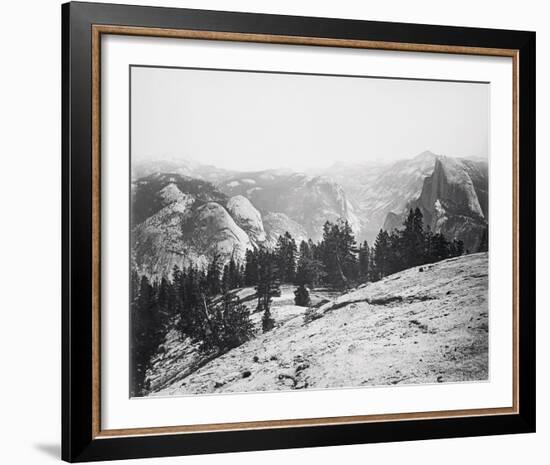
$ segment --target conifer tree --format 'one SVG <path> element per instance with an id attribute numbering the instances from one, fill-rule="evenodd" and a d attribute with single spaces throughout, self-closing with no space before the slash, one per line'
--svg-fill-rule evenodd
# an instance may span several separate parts
<path id="1" fill-rule="evenodd" d="M 299 285 L 303 284 L 312 287 L 316 287 L 322 280 L 326 274 L 323 270 L 323 263 L 318 260 L 306 257 L 299 257 L 296 275 L 295 283 Z"/>
<path id="2" fill-rule="evenodd" d="M 208 268 L 206 276 L 206 289 L 209 295 L 213 296 L 219 294 L 221 290 L 221 279 L 220 262 L 220 258 L 218 254 L 216 254 L 213 259 Z"/>
<path id="3" fill-rule="evenodd" d="M 270 308 L 266 306 L 263 310 L 262 323 L 262 328 L 263 332 L 267 332 L 273 329 L 275 325 L 274 319 L 272 318 Z"/>
<path id="4" fill-rule="evenodd" d="M 241 286 L 241 279 L 239 269 L 239 267 L 235 261 L 233 257 L 232 256 L 228 265 L 229 280 L 229 284 L 231 289 L 235 289 Z"/>
<path id="5" fill-rule="evenodd" d="M 305 285 L 301 284 L 294 292 L 295 298 L 295 305 L 304 307 L 308 307 L 311 305 L 311 301 L 309 291 Z"/>
<path id="6" fill-rule="evenodd" d="M 246 250 L 245 262 L 244 279 L 245 285 L 250 286 L 258 284 L 258 256 L 259 252 L 254 250 Z"/>
<path id="7" fill-rule="evenodd" d="M 280 295 L 280 290 L 278 278 L 278 271 L 275 256 L 267 251 L 263 250 L 258 253 L 258 283 L 256 289 L 258 300 L 257 311 L 263 312 L 262 322 L 262 326 L 265 332 L 273 328 L 274 322 L 271 316 L 270 307 L 271 307 L 272 297 Z"/>
<path id="8" fill-rule="evenodd" d="M 312 287 L 317 286 L 322 279 L 324 275 L 322 262 L 314 258 L 314 246 L 312 242 L 301 241 L 296 271 L 295 283 L 299 285 L 303 284 Z"/>
<path id="9" fill-rule="evenodd" d="M 277 263 L 280 281 L 289 283 L 294 281 L 296 272 L 296 265 L 297 247 L 294 240 L 288 231 L 278 237 L 276 248 Z"/>
<path id="10" fill-rule="evenodd" d="M 356 279 L 358 273 L 355 239 L 352 232 L 351 227 L 347 221 L 341 221 L 335 224 L 327 221 L 323 228 L 323 238 L 320 247 L 322 254 L 322 260 L 325 270 L 328 283 L 333 286 L 340 289 L 349 287 L 349 281 Z"/>
<path id="11" fill-rule="evenodd" d="M 146 382 L 146 372 L 150 365 L 152 356 L 155 354 L 162 339 L 161 323 L 160 314 L 153 287 L 146 276 L 142 276 L 140 283 L 138 292 L 136 293 L 134 288 L 131 303 L 131 346 L 130 351 L 132 359 L 131 364 L 132 371 L 131 376 L 132 380 L 131 391 L 131 396 L 141 396 L 148 393 L 149 388 Z"/>
<path id="12" fill-rule="evenodd" d="M 424 250 L 423 253 L 424 259 L 424 263 L 432 263 L 434 260 L 434 253 L 433 249 L 434 243 L 433 238 L 433 234 L 428 224 L 425 230 Z"/>
<path id="13" fill-rule="evenodd" d="M 225 292 L 222 298 L 221 307 L 221 328 L 222 333 L 220 338 L 223 344 L 222 349 L 227 350 L 240 345 L 250 339 L 253 333 L 253 325 L 250 319 L 250 313 L 247 307 L 241 303 L 239 298 L 233 293 Z"/>
<path id="14" fill-rule="evenodd" d="M 158 291 L 158 306 L 161 313 L 164 319 L 166 319 L 174 314 L 174 301 L 172 289 L 172 286 L 167 279 L 163 276 L 160 283 Z"/>
<path id="15" fill-rule="evenodd" d="M 359 279 L 364 282 L 370 280 L 370 269 L 371 263 L 370 252 L 370 248 L 366 240 L 360 245 L 359 252 L 358 262 L 359 270 Z"/>
<path id="16" fill-rule="evenodd" d="M 443 260 L 449 257 L 450 255 L 449 243 L 446 239 L 443 234 L 439 233 L 435 233 L 432 238 L 432 258 L 434 262 Z"/>
<path id="17" fill-rule="evenodd" d="M 450 244 L 450 256 L 459 256 L 463 255 L 464 251 L 464 244 L 462 240 L 453 239 Z"/>
<path id="18" fill-rule="evenodd" d="M 423 221 L 423 215 L 418 207 L 413 211 L 411 208 L 407 217 L 403 225 L 402 238 L 403 243 L 402 246 L 402 266 L 405 268 L 410 268 L 422 264 L 424 256 L 424 249 L 425 239 Z"/>
<path id="19" fill-rule="evenodd" d="M 375 281 L 381 279 L 387 275 L 388 271 L 389 243 L 389 237 L 388 233 L 384 230 L 380 229 L 374 244 L 374 253 L 373 278 Z"/>
<path id="20" fill-rule="evenodd" d="M 229 264 L 225 264 L 223 270 L 222 274 L 221 285 L 222 293 L 226 293 L 232 289 L 231 285 L 231 281 L 229 269 Z"/>

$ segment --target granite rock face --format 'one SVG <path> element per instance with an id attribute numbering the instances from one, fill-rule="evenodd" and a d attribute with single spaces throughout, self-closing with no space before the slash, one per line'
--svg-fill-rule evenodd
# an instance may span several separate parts
<path id="1" fill-rule="evenodd" d="M 451 239 L 458 239 L 464 241 L 465 249 L 471 252 L 477 251 L 480 244 L 483 231 L 487 227 L 489 218 L 488 195 L 488 163 L 483 161 L 446 157 L 441 156 L 436 158 L 433 173 L 425 178 L 421 193 L 417 199 L 408 203 L 400 215 L 388 214 L 383 229 L 390 230 L 400 227 L 409 209 L 418 207 L 423 214 L 425 224 L 429 226 L 433 232 L 442 234 Z"/>

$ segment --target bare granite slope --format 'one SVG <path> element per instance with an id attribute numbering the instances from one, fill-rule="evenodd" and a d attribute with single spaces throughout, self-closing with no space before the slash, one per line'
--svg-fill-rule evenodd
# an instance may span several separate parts
<path id="1" fill-rule="evenodd" d="M 165 353 L 157 360 L 149 375 L 155 395 L 177 395 L 298 389 L 477 381 L 488 380 L 488 258 L 486 252 L 454 258 L 430 265 L 410 269 L 390 276 L 378 282 L 365 284 L 318 307 L 311 322 L 304 322 L 305 308 L 293 305 L 290 287 L 274 302 L 273 313 L 277 322 L 276 328 L 267 333 L 258 332 L 256 337 L 239 347 L 211 360 L 199 354 L 197 348 L 188 341 L 180 342 L 177 337 L 167 339 Z M 251 296 L 252 290 L 243 290 L 243 297 Z M 315 293 L 315 301 L 328 297 Z M 259 324 L 259 314 L 253 316 Z"/>

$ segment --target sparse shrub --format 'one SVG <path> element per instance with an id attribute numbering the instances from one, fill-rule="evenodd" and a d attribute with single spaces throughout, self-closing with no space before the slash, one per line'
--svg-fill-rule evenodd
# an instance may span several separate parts
<path id="1" fill-rule="evenodd" d="M 321 318 L 321 316 L 316 310 L 314 307 L 308 307 L 304 314 L 304 323 L 307 324 L 317 319 Z"/>

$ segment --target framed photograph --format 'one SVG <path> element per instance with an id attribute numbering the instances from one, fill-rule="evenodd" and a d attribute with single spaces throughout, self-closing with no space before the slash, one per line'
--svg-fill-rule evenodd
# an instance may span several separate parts
<path id="1" fill-rule="evenodd" d="M 69 462 L 535 432 L 535 32 L 69 2 L 62 7 L 63 79 L 63 458 Z"/>

